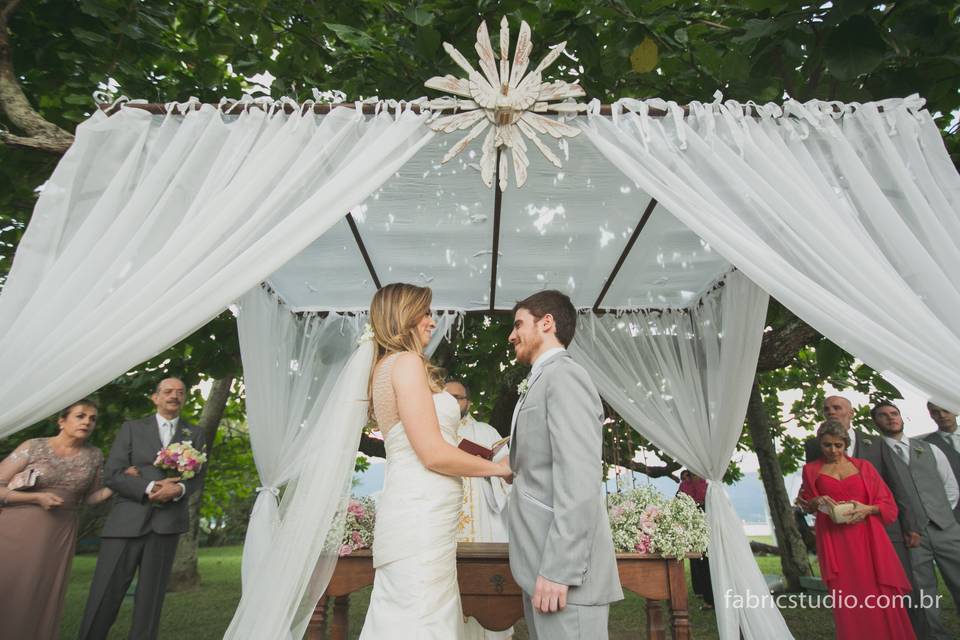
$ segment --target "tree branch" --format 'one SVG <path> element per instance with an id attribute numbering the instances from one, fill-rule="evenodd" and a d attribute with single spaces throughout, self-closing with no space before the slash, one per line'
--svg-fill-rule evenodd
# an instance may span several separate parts
<path id="1" fill-rule="evenodd" d="M 782 326 L 764 335 L 762 341 L 757 367 L 758 372 L 766 372 L 788 366 L 801 348 L 819 339 L 821 334 L 798 318 L 794 316 Z"/>
<path id="2" fill-rule="evenodd" d="M 20 0 L 0 0 L 0 103 L 6 116 L 13 125 L 27 134 L 27 138 L 0 131 L 0 142 L 13 146 L 28 148 L 59 154 L 63 154 L 73 142 L 74 136 L 42 117 L 30 104 L 20 85 L 19 81 L 14 71 L 8 26 L 8 20 L 20 4 Z"/>
<path id="3" fill-rule="evenodd" d="M 664 477 L 669 477 L 677 481 L 679 480 L 673 474 L 684 467 L 676 461 L 669 461 L 660 466 L 653 466 L 630 460 L 621 460 L 617 465 L 643 474 L 651 478 Z M 610 459 L 605 462 L 611 463 Z"/>

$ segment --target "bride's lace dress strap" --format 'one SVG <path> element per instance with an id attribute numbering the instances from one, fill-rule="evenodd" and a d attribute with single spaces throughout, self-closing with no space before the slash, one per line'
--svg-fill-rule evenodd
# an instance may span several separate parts
<path id="1" fill-rule="evenodd" d="M 398 413 L 396 395 L 392 386 L 392 369 L 397 357 L 401 353 L 394 353 L 383 359 L 379 365 L 374 375 L 372 387 L 372 399 L 376 421 L 381 431 L 385 437 L 390 428 L 399 422 L 400 418 Z"/>

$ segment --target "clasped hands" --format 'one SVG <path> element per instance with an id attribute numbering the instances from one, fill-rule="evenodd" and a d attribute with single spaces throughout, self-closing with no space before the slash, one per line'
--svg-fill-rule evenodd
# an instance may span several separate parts
<path id="1" fill-rule="evenodd" d="M 797 506 L 801 507 L 806 513 L 813 513 L 820 509 L 821 506 L 826 505 L 836 506 L 837 502 L 828 495 L 821 495 L 808 500 L 798 497 L 796 501 Z M 854 505 L 849 524 L 858 523 L 877 512 L 877 508 L 873 505 L 869 505 L 856 501 L 851 501 Z"/>
<path id="2" fill-rule="evenodd" d="M 170 478 L 165 478 L 154 482 L 147 500 L 154 503 L 167 503 L 181 496 L 182 490 L 179 484 L 181 477 L 174 477 Z M 132 466 L 124 470 L 124 474 L 133 477 L 139 477 L 140 473 L 136 467 Z"/>

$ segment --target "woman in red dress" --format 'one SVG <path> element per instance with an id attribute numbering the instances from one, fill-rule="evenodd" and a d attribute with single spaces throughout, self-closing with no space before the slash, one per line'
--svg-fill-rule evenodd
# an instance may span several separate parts
<path id="1" fill-rule="evenodd" d="M 910 593 L 911 586 L 883 525 L 896 520 L 898 510 L 891 493 L 874 467 L 868 461 L 845 456 L 850 437 L 841 423 L 830 420 L 821 424 L 817 435 L 823 458 L 804 465 L 803 482 L 798 503 L 809 512 L 816 511 L 817 554 L 822 577 L 833 597 L 833 615 L 838 639 L 902 640 L 915 638 L 902 598 Z M 824 510 L 841 502 L 854 502 L 850 523 L 835 523 Z"/>

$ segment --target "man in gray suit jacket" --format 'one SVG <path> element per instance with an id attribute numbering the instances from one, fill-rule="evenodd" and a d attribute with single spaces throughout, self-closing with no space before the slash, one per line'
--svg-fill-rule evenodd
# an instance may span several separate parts
<path id="1" fill-rule="evenodd" d="M 185 397 L 185 384 L 175 377 L 160 381 L 151 397 L 158 412 L 143 419 L 124 422 L 105 463 L 104 481 L 116 494 L 116 500 L 101 533 L 101 546 L 79 634 L 80 640 L 102 640 L 106 638 L 135 573 L 139 570 L 130 640 L 154 640 L 157 636 L 161 610 L 180 534 L 187 531 L 189 523 L 188 497 L 202 482 L 203 469 L 194 479 L 179 481 L 165 478 L 164 473 L 152 465 L 159 451 L 171 443 L 190 441 L 196 449 L 203 450 L 203 433 L 178 416 Z M 126 475 L 123 470 L 131 466 L 138 468 L 139 476 Z"/>
<path id="2" fill-rule="evenodd" d="M 884 435 L 884 442 L 895 455 L 891 456 L 891 466 L 904 488 L 907 505 L 919 524 L 920 544 L 908 550 L 928 627 L 927 637 L 942 639 L 952 638 L 940 619 L 937 580 L 934 563 L 939 569 L 956 605 L 960 602 L 960 524 L 955 520 L 954 509 L 960 499 L 960 489 L 944 455 L 938 448 L 919 438 L 912 439 L 904 436 L 902 416 L 894 404 L 884 401 L 875 406 L 872 413 L 876 425 Z"/>
<path id="3" fill-rule="evenodd" d="M 960 432 L 957 428 L 957 415 L 933 403 L 928 401 L 927 408 L 931 418 L 938 425 L 938 430 L 921 437 L 928 442 L 938 447 L 945 455 L 956 479 L 960 484 Z M 953 510 L 956 517 L 960 522 L 960 504 Z"/>
<path id="4" fill-rule="evenodd" d="M 598 394 L 586 371 L 571 359 L 565 348 L 571 342 L 576 326 L 576 312 L 567 295 L 548 290 L 533 295 L 516 304 L 514 326 L 508 341 L 514 346 L 518 362 L 533 365 L 513 415 L 510 465 L 514 473 L 514 485 L 507 508 L 511 573 L 524 592 L 524 614 L 532 640 L 606 639 L 609 603 L 623 598 L 605 503 L 602 491 L 602 405 Z"/>

